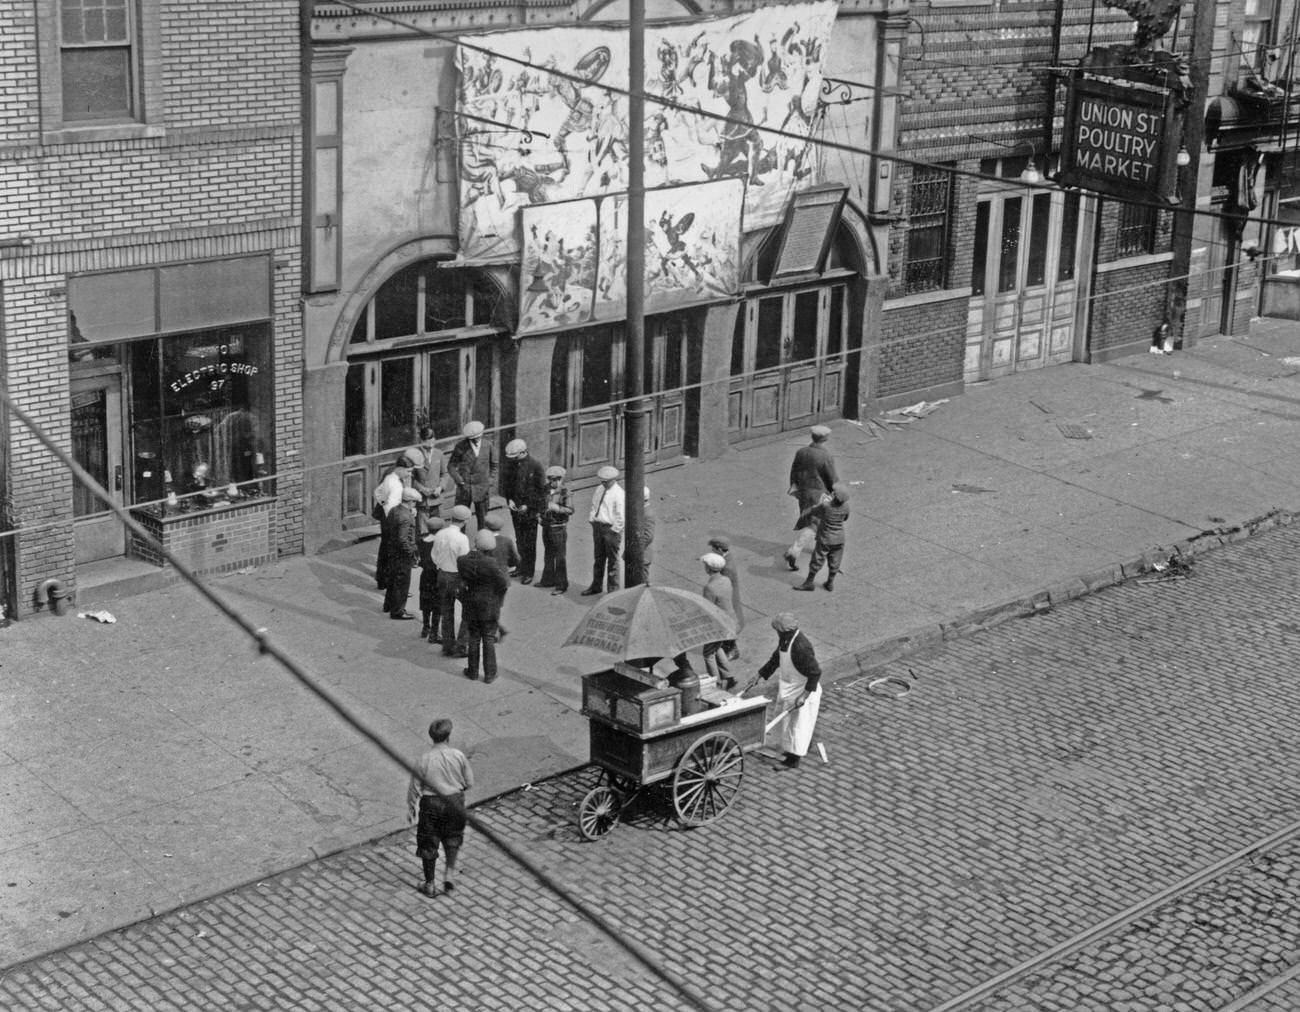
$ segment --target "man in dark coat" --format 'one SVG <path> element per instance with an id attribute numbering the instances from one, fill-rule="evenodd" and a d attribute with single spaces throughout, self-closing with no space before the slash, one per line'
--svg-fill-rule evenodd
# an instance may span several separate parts
<path id="1" fill-rule="evenodd" d="M 489 505 L 489 498 L 496 485 L 498 468 L 495 443 L 483 439 L 485 429 L 481 422 L 472 421 L 465 426 L 462 439 L 457 442 L 449 457 L 447 469 L 456 486 L 455 504 L 470 507 L 476 516 L 476 530 L 481 530 Z"/>
<path id="2" fill-rule="evenodd" d="M 484 683 L 492 683 L 497 677 L 495 646 L 497 625 L 509 581 L 506 571 L 492 553 L 495 546 L 495 537 L 488 531 L 481 531 L 476 535 L 473 551 L 459 559 L 457 565 L 462 584 L 462 609 L 468 632 L 468 666 L 464 671 L 465 677 L 476 681 L 479 676 L 479 664 L 481 651 Z"/>
<path id="3" fill-rule="evenodd" d="M 386 555 L 384 567 L 387 577 L 384 609 L 393 620 L 410 620 L 415 617 L 406 610 L 406 603 L 410 592 L 411 570 L 419 560 L 416 532 L 417 523 L 414 508 L 422 497 L 419 492 L 409 488 L 402 491 L 401 500 L 387 515 L 383 522 L 387 528 Z"/>
<path id="4" fill-rule="evenodd" d="M 517 573 L 520 583 L 526 585 L 533 582 L 536 565 L 538 522 L 547 504 L 547 483 L 542 465 L 529 454 L 525 440 L 514 439 L 507 444 L 505 451 L 507 459 L 502 476 L 502 491 L 511 513 L 519 559 Z"/>
<path id="5" fill-rule="evenodd" d="M 797 499 L 799 513 L 794 528 L 797 533 L 795 540 L 783 555 L 791 571 L 797 571 L 799 557 L 802 552 L 811 548 L 815 540 L 816 526 L 812 513 L 838 480 L 833 457 L 825 444 L 830 435 L 830 429 L 823 425 L 815 425 L 810 429 L 811 443 L 797 451 L 790 469 L 789 494 Z"/>

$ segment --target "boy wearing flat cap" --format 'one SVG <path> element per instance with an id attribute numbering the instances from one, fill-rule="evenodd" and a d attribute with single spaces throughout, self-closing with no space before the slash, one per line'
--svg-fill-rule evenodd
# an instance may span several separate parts
<path id="1" fill-rule="evenodd" d="M 554 464 L 546 470 L 547 496 L 541 519 L 541 529 L 544 557 L 542 576 L 536 586 L 551 588 L 552 595 L 562 595 L 568 590 L 567 561 L 567 524 L 574 511 L 570 503 L 569 490 L 564 481 L 566 469 Z"/>
<path id="2" fill-rule="evenodd" d="M 447 469 L 456 486 L 455 504 L 470 507 L 476 518 L 476 530 L 481 530 L 489 505 L 489 498 L 497 482 L 498 467 L 495 444 L 483 439 L 485 428 L 480 421 L 471 421 L 464 427 L 461 440 L 456 443 L 448 460 Z"/>
<path id="3" fill-rule="evenodd" d="M 837 482 L 833 485 L 829 499 L 814 507 L 812 514 L 817 520 L 817 535 L 807 577 L 803 583 L 795 586 L 795 590 L 810 591 L 814 588 L 814 580 L 824 563 L 828 569 L 828 575 L 824 585 L 827 591 L 833 591 L 835 578 L 840 570 L 845 544 L 845 524 L 849 514 L 849 493 L 846 485 Z"/>
<path id="4" fill-rule="evenodd" d="M 699 558 L 706 572 L 706 581 L 701 592 L 702 596 L 734 621 L 735 616 L 732 612 L 732 584 L 722 573 L 727 561 L 719 554 L 710 551 Z M 703 658 L 707 673 L 714 678 L 716 687 L 729 690 L 735 687 L 737 680 L 731 675 L 726 648 L 727 639 L 703 645 Z"/>

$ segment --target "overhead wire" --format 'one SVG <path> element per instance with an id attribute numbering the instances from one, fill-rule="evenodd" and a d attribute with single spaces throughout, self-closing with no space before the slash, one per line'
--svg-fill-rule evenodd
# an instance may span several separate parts
<path id="1" fill-rule="evenodd" d="M 728 125 L 752 129 L 784 139 L 864 156 L 911 167 L 941 169 L 954 175 L 988 181 L 995 178 L 979 172 L 952 165 L 913 158 L 891 151 L 884 151 L 839 141 L 835 141 L 761 124 L 743 122 L 729 115 L 678 102 L 664 96 L 643 92 L 638 95 L 643 101 L 685 114 L 694 115 Z M 577 85 L 628 98 L 634 97 L 629 89 L 599 81 L 592 81 L 581 75 L 538 63 L 534 60 L 502 52 L 469 39 L 466 34 L 439 31 L 411 23 L 386 12 L 362 7 L 348 0 L 328 0 L 329 4 L 392 23 L 419 36 L 456 45 L 464 49 L 543 73 Z M 1170 210 L 1221 220 L 1238 220 L 1230 214 L 1169 204 L 1169 200 L 1114 198 L 1135 205 Z M 1048 183 L 1022 182 L 1018 184 L 1028 190 L 1055 192 L 1057 187 Z M 1260 217 L 1251 219 L 1272 225 L 1288 223 Z"/>
<path id="2" fill-rule="evenodd" d="M 260 655 L 270 657 L 298 683 L 408 775 L 420 778 L 418 767 L 410 761 L 339 694 L 274 643 L 267 628 L 260 627 L 217 594 L 180 559 L 158 542 L 124 507 L 112 501 L 111 494 L 68 454 L 13 398 L 6 383 L 0 379 L 0 401 L 88 492 L 103 500 L 133 534 L 146 542 L 172 565 L 179 576 L 252 641 Z M 466 821 L 541 885 L 569 905 L 690 1006 L 703 1012 L 712 1012 L 712 1007 L 698 991 L 665 966 L 651 951 L 626 935 L 596 909 L 584 901 L 470 811 Z"/>

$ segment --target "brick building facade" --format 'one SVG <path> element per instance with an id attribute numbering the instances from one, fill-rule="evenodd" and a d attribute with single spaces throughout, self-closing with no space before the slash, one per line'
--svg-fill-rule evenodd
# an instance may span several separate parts
<path id="1" fill-rule="evenodd" d="M 0 106 L 0 366 L 16 403 L 122 504 L 160 521 L 185 514 L 187 527 L 203 527 L 202 551 L 188 558 L 203 570 L 226 565 L 241 540 L 228 538 L 223 517 L 237 502 L 265 501 L 260 557 L 301 550 L 300 87 L 298 13 L 296 6 L 236 0 L 217 8 L 155 0 L 108 0 L 94 4 L 36 0 L 0 10 L 0 59 L 5 85 Z M 21 615 L 49 605 L 49 580 L 71 592 L 82 568 L 128 553 L 124 527 L 14 418 L 4 425 L 5 605 Z"/>
<path id="2" fill-rule="evenodd" d="M 923 166 L 898 165 L 893 178 L 889 248 L 889 291 L 882 310 L 876 401 L 888 406 L 960 392 L 965 383 L 1069 361 L 1091 361 L 1144 349 L 1165 311 L 1165 290 L 1172 258 L 1172 214 L 1058 187 L 1052 180 L 1060 149 L 1065 92 L 1058 72 L 1076 66 L 1092 49 L 1131 41 L 1134 25 L 1124 13 L 1087 0 L 1029 2 L 918 0 L 912 4 L 900 79 L 907 94 L 900 107 L 897 148 L 906 158 L 956 170 L 949 178 Z M 1164 40 L 1185 53 L 1189 32 Z M 1024 186 L 1021 174 L 1032 169 L 1038 178 Z M 1186 3 L 1181 24 L 1189 23 L 1194 4 Z M 1103 299 L 1119 298 L 1103 310 Z"/>

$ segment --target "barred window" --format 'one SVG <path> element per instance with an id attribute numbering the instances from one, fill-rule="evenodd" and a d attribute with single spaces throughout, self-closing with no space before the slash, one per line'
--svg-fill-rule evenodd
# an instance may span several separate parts
<path id="1" fill-rule="evenodd" d="M 1151 206 L 1124 202 L 1120 204 L 1117 232 L 1117 255 L 1121 257 L 1148 254 L 1154 252 L 1157 217 L 1156 209 Z"/>
<path id="2" fill-rule="evenodd" d="M 904 272 L 904 287 L 907 294 L 942 289 L 946 282 L 952 189 L 952 173 L 945 167 L 918 167 L 913 172 L 909 200 L 909 224 Z"/>

